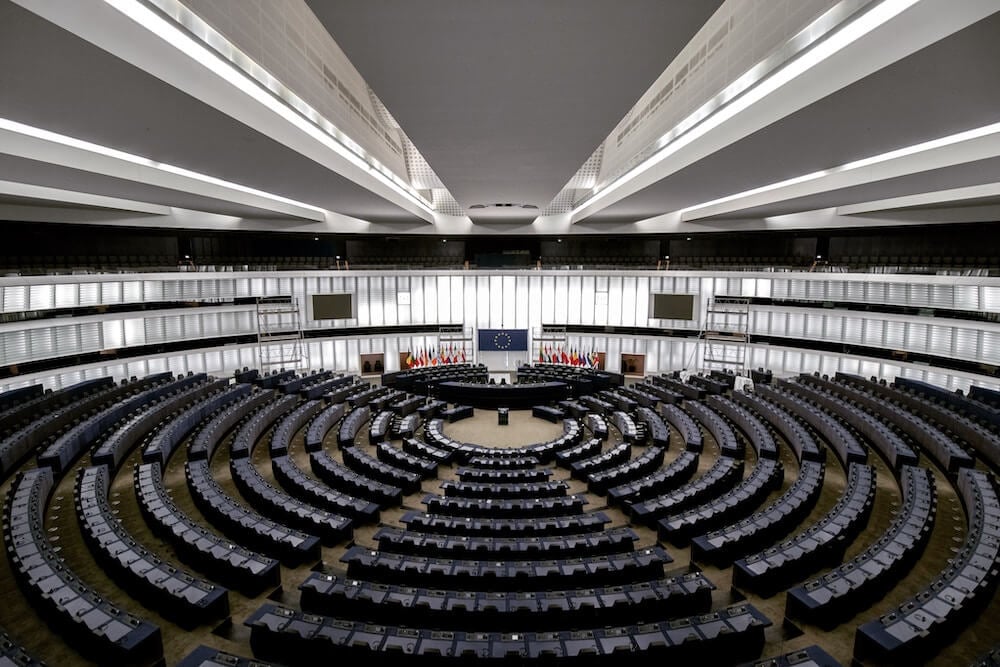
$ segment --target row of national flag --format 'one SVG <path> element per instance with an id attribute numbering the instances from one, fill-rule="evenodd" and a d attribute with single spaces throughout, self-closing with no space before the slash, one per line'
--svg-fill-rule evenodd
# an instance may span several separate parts
<path id="1" fill-rule="evenodd" d="M 420 348 L 415 352 L 409 353 L 406 359 L 406 368 L 419 368 L 451 364 L 466 363 L 466 355 L 464 346 L 455 346 L 450 344 L 439 348 L 433 347 L 424 349 Z"/>
<path id="2" fill-rule="evenodd" d="M 564 364 L 574 366 L 596 368 L 599 364 L 599 354 L 595 349 L 588 352 L 574 348 L 565 349 L 561 346 L 544 345 L 540 348 L 538 358 L 538 363 L 545 363 Z"/>

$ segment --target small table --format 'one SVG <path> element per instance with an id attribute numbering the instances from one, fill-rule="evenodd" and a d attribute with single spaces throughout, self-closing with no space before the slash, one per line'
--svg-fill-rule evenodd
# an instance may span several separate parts
<path id="1" fill-rule="evenodd" d="M 498 418 L 498 425 L 509 425 L 509 408 L 498 408 L 497 412 Z"/>

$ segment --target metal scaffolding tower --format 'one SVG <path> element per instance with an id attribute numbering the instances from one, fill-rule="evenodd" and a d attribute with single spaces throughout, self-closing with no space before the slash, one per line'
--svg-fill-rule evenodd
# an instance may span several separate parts
<path id="1" fill-rule="evenodd" d="M 747 348 L 750 341 L 749 330 L 750 300 L 746 298 L 721 296 L 709 299 L 706 309 L 705 325 L 700 337 L 703 345 L 702 371 L 721 370 L 734 371 L 738 376 L 746 372 Z"/>
<path id="2" fill-rule="evenodd" d="M 258 355 L 260 370 L 264 372 L 276 368 L 306 368 L 308 364 L 308 352 L 305 344 L 301 323 L 298 299 L 293 297 L 261 297 L 256 302 Z"/>

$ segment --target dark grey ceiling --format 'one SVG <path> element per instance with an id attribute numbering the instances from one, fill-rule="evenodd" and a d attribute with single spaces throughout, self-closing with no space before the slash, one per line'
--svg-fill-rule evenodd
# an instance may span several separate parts
<path id="1" fill-rule="evenodd" d="M 415 216 L 260 133 L 7 0 L 0 0 L 0 116 L 185 168 L 367 220 L 405 220 L 419 222 Z M 148 186 L 120 180 L 114 196 L 141 200 Z M 66 171 L 61 177 L 77 175 L 56 187 L 85 191 L 83 172 Z M 167 202 L 166 191 L 155 202 L 184 207 L 180 194 Z"/>
<path id="2" fill-rule="evenodd" d="M 1000 121 L 1000 12 L 883 69 L 610 206 L 588 218 L 588 222 L 638 220 L 906 146 L 965 130 Z"/>
<path id="3" fill-rule="evenodd" d="M 544 0 L 338 0 L 306 0 L 317 15 L 461 205 L 505 203 L 547 205 L 722 2 L 719 0 Z"/>

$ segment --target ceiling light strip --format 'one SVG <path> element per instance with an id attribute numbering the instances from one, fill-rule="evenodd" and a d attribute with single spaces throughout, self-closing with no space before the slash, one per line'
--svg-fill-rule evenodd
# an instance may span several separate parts
<path id="1" fill-rule="evenodd" d="M 605 186 L 597 186 L 590 196 L 578 203 L 571 212 L 573 216 L 590 207 L 688 145 L 773 93 L 903 12 L 921 0 L 884 0 L 817 41 L 813 40 L 805 43 L 805 48 L 778 69 L 760 77 L 759 65 L 748 72 L 722 92 L 679 123 L 654 144 L 656 152 Z M 800 40 L 803 30 L 792 41 Z"/>
<path id="2" fill-rule="evenodd" d="M 901 159 L 915 156 L 962 143 L 973 141 L 1000 134 L 1000 123 L 992 124 L 923 142 L 884 153 L 868 157 L 823 170 L 810 173 L 687 207 L 678 211 L 684 220 L 706 217 L 704 212 L 722 205 L 823 178 L 829 176 L 840 175 Z"/>
<path id="3" fill-rule="evenodd" d="M 309 217 L 314 219 L 325 220 L 327 210 L 312 205 L 198 172 L 193 171 L 76 138 L 71 137 L 4 118 L 0 118 L 0 132 L 6 132 L 23 137 L 130 164 L 248 195 L 268 201 L 301 208 L 312 213 Z M 82 165 L 63 163 L 67 167 L 104 174 L 92 165 L 90 169 Z M 30 155 L 26 155 L 31 159 L 45 159 Z M 234 199 L 235 203 L 245 203 Z"/>
<path id="4" fill-rule="evenodd" d="M 148 0 L 159 12 L 152 10 L 139 0 L 104 0 L 111 6 L 180 51 L 297 127 L 357 167 L 366 171 L 396 192 L 406 197 L 428 213 L 434 213 L 433 206 L 405 181 L 364 150 L 360 145 L 344 133 L 188 8 L 176 0 Z"/>

